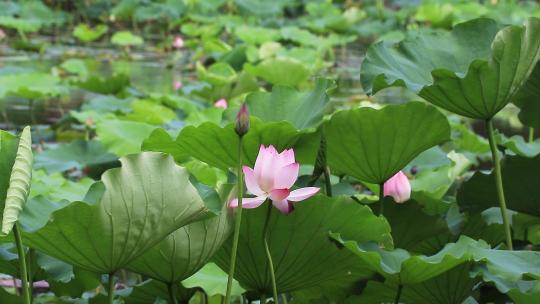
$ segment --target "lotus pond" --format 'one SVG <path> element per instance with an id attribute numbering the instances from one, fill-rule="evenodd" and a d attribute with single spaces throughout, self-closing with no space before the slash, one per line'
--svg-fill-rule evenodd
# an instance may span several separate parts
<path id="1" fill-rule="evenodd" d="M 540 90 L 540 5 L 537 1 L 383 0 L 360 1 L 302 0 L 90 0 L 0 1 L 0 303 L 187 303 L 191 304 L 268 303 L 322 304 L 327 303 L 540 303 Z"/>

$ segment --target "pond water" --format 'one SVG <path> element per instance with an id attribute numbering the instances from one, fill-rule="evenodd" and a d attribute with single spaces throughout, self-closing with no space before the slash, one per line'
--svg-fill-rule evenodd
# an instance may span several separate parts
<path id="1" fill-rule="evenodd" d="M 165 53 L 161 52 L 130 52 L 129 57 L 115 49 L 98 46 L 81 46 L 65 44 L 54 44 L 47 47 L 44 53 L 26 52 L 13 50 L 5 45 L 0 46 L 0 75 L 12 73 L 18 71 L 38 71 L 48 73 L 67 59 L 74 58 L 81 60 L 85 63 L 89 75 L 93 76 L 108 77 L 115 74 L 124 74 L 128 76 L 132 87 L 139 92 L 165 94 L 175 93 L 172 84 L 174 80 L 181 80 L 185 83 L 196 77 L 193 67 L 192 55 L 189 51 Z M 37 102 L 17 97 L 11 96 L 0 101 L 0 105 L 2 109 L 1 122 L 18 126 L 30 123 L 39 124 L 50 124 L 55 122 L 70 110 L 78 108 L 89 96 L 81 90 L 73 88 L 68 97 L 59 98 L 50 98 Z M 320 75 L 337 79 L 338 86 L 332 97 L 335 103 L 344 103 L 364 97 L 359 80 L 360 64 L 364 54 L 364 47 L 360 45 L 350 45 L 335 49 L 336 65 L 321 72 Z"/>

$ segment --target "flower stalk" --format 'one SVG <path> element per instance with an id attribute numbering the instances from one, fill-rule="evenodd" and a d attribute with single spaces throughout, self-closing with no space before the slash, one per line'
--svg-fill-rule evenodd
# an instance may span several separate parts
<path id="1" fill-rule="evenodd" d="M 265 251 L 268 263 L 268 266 L 271 279 L 273 298 L 274 303 L 279 303 L 278 300 L 278 296 L 275 276 L 273 262 L 269 248 L 268 241 L 268 225 L 270 221 L 272 210 L 272 204 L 268 201 L 268 205 L 266 217 L 263 229 L 263 235 Z"/>
<path id="2" fill-rule="evenodd" d="M 31 296 L 29 282 L 28 278 L 29 278 L 28 270 L 26 260 L 26 253 L 23 244 L 21 235 L 19 230 L 20 228 L 17 222 L 13 227 L 13 231 L 17 249 L 18 253 L 18 257 L 20 270 L 20 276 L 22 284 L 22 288 L 23 304 L 31 304 Z"/>
<path id="3" fill-rule="evenodd" d="M 173 283 L 168 283 L 167 286 L 169 297 L 172 304 L 178 304 L 178 302 L 176 296 L 176 291 L 175 284 Z"/>
<path id="4" fill-rule="evenodd" d="M 250 123 L 249 118 L 249 113 L 246 104 L 243 104 L 237 115 L 236 120 L 235 131 L 238 136 L 238 155 L 237 174 L 238 208 L 236 208 L 235 225 L 230 263 L 225 300 L 225 304 L 229 304 L 231 300 L 232 287 L 236 265 L 237 253 L 240 232 L 242 217 L 242 212 L 243 188 L 244 184 L 243 177 L 242 154 L 243 142 L 243 137 L 249 130 Z"/>
<path id="5" fill-rule="evenodd" d="M 108 302 L 106 303 L 113 304 L 114 302 L 114 296 L 115 288 L 114 277 L 114 273 L 109 273 L 108 276 L 108 291 L 107 289 L 108 295 Z"/>
<path id="6" fill-rule="evenodd" d="M 493 123 L 491 119 L 486 121 L 488 133 L 489 142 L 491 151 L 494 169 L 496 186 L 498 199 L 506 237 L 506 243 L 509 250 L 513 250 L 513 246 L 510 225 L 507 210 L 504 192 L 500 160 L 496 145 Z"/>

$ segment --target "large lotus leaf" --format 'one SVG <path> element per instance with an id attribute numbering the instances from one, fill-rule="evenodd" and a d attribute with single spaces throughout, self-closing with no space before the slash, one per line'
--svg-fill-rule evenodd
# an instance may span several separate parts
<path id="1" fill-rule="evenodd" d="M 60 172 L 75 168 L 77 169 L 81 169 L 87 166 L 109 163 L 117 160 L 117 157 L 113 154 L 106 151 L 99 141 L 91 141 L 75 140 L 75 141 L 50 149 L 36 155 L 34 168 L 39 169 L 43 168 L 49 173 Z"/>
<path id="2" fill-rule="evenodd" d="M 349 282 L 370 274 L 366 269 L 366 265 L 348 251 L 337 247 L 328 237 L 328 231 L 337 231 L 355 238 L 359 242 L 373 241 L 381 243 L 389 242 L 390 227 L 384 218 L 373 215 L 369 207 L 357 203 L 352 199 L 344 197 L 329 198 L 320 194 L 310 199 L 296 204 L 294 212 L 286 216 L 273 208 L 268 228 L 268 241 L 274 264 L 277 288 L 280 293 L 296 291 L 331 282 Z M 246 209 L 242 221 L 235 277 L 245 289 L 259 293 L 270 294 L 271 290 L 270 277 L 267 267 L 262 233 L 268 206 L 266 204 L 256 209 Z M 232 240 L 229 240 L 218 253 L 215 259 L 218 266 L 225 270 L 229 268 Z"/>
<path id="3" fill-rule="evenodd" d="M 475 294 L 474 288 L 478 281 L 469 277 L 468 273 L 470 269 L 470 264 L 463 264 L 421 283 L 415 284 L 409 284 L 402 287 L 400 299 L 399 303 L 416 304 L 431 304 L 435 303 L 442 304 L 462 304 L 470 296 Z M 395 282 L 389 281 L 385 282 L 369 281 L 366 287 L 360 296 L 355 296 L 348 299 L 346 304 L 361 303 L 369 304 L 394 303 L 399 285 Z"/>
<path id="4" fill-rule="evenodd" d="M 119 93 L 130 84 L 130 79 L 128 75 L 122 74 L 117 74 L 119 75 L 114 75 L 108 78 L 102 78 L 95 76 L 90 77 L 84 81 L 80 81 L 73 83 L 83 89 L 96 93 L 103 94 L 117 94 Z"/>
<path id="5" fill-rule="evenodd" d="M 246 101 L 251 115 L 255 116 L 266 122 L 284 120 L 289 122 L 299 129 L 315 127 L 320 124 L 325 113 L 328 107 L 329 100 L 328 91 L 335 87 L 334 82 L 327 79 L 320 78 L 316 82 L 313 90 L 305 92 L 300 92 L 291 88 L 279 86 L 275 86 L 271 93 L 267 92 L 256 92 L 251 94 L 246 97 Z"/>
<path id="6" fill-rule="evenodd" d="M 189 277 L 203 267 L 227 239 L 230 235 L 232 224 L 230 220 L 230 215 L 226 207 L 219 216 L 212 217 L 206 220 L 195 222 L 185 226 L 175 231 L 162 241 L 129 264 L 127 269 L 166 283 L 177 283 Z M 222 204 L 226 206 L 223 202 L 227 201 L 227 198 L 221 199 L 216 193 L 210 194 Z M 206 202 L 211 197 L 204 197 Z"/>
<path id="7" fill-rule="evenodd" d="M 325 127 L 327 142 L 328 163 L 334 173 L 344 173 L 366 182 L 379 184 L 385 181 L 407 165 L 411 161 L 422 152 L 449 139 L 450 135 L 450 127 L 445 116 L 432 106 L 416 102 L 401 105 L 393 105 L 387 106 L 380 110 L 369 108 L 362 108 L 335 113 Z"/>
<path id="8" fill-rule="evenodd" d="M 203 290 L 208 296 L 225 295 L 226 293 L 226 288 L 228 277 L 228 273 L 219 268 L 216 264 L 212 263 L 208 263 L 201 269 L 196 273 L 187 279 L 182 282 L 182 285 L 187 288 L 199 288 Z M 232 290 L 231 294 L 234 296 L 239 296 L 245 291 L 240 286 L 236 280 L 233 280 Z"/>
<path id="9" fill-rule="evenodd" d="M 166 304 L 169 299 L 169 295 L 167 285 L 162 282 L 154 280 L 148 280 L 132 287 L 131 288 L 131 293 L 124 298 L 125 304 L 137 304 L 160 303 L 158 299 L 163 300 Z M 181 303 L 188 303 L 189 300 L 193 295 L 195 291 L 190 289 L 183 288 L 181 285 L 176 288 L 176 299 Z"/>
<path id="10" fill-rule="evenodd" d="M 395 246 L 415 252 L 425 253 L 422 250 L 423 242 L 444 233 L 449 233 L 448 228 L 445 221 L 439 215 L 429 215 L 425 213 L 419 203 L 414 200 L 410 200 L 405 204 L 396 204 L 391 197 L 384 198 L 384 215 L 390 223 L 392 232 L 392 236 Z M 425 228 L 430 226 L 430 230 Z"/>
<path id="11" fill-rule="evenodd" d="M 65 91 L 64 90 L 60 83 L 60 79 L 54 75 L 37 72 L 33 72 L 31 73 L 25 73 L 9 74 L 0 76 L 0 97 L 3 97 L 9 93 L 28 98 L 34 98 L 51 95 L 58 95 Z"/>
<path id="12" fill-rule="evenodd" d="M 495 21 L 487 19 L 477 19 L 457 25 L 451 32 L 443 33 L 438 32 L 416 33 L 410 35 L 397 45 L 390 46 L 382 42 L 372 45 L 362 66 L 361 76 L 364 89 L 370 93 L 374 93 L 388 86 L 406 86 L 431 103 L 463 116 L 481 119 L 489 119 L 509 103 L 529 76 L 540 59 L 540 19 L 530 17 L 524 26 L 509 26 L 497 32 L 498 27 Z"/>
<path id="13" fill-rule="evenodd" d="M 413 284 L 417 284 L 433 278 L 462 264 L 472 261 L 474 257 L 474 249 L 479 248 L 490 248 L 484 241 L 477 241 L 465 236 L 460 237 L 457 242 L 448 244 L 436 254 L 430 256 L 420 255 L 412 255 L 408 252 L 402 249 L 389 250 L 381 249 L 377 244 L 371 243 L 360 243 L 343 239 L 338 234 L 332 233 L 331 237 L 357 255 L 359 259 L 369 266 L 370 269 L 377 272 L 392 282 L 396 282 L 404 285 Z"/>
<path id="14" fill-rule="evenodd" d="M 537 64 L 535 68 L 530 76 L 527 81 L 516 95 L 513 101 L 517 106 L 521 108 L 519 115 L 520 120 L 526 125 L 540 130 L 540 65 Z"/>
<path id="15" fill-rule="evenodd" d="M 93 185 L 83 202 L 74 202 L 53 212 L 46 223 L 26 223 L 21 219 L 24 228 L 32 227 L 24 233 L 25 244 L 68 263 L 99 273 L 111 273 L 123 267 L 174 231 L 204 216 L 208 210 L 197 190 L 191 183 L 186 170 L 176 165 L 172 157 L 161 153 L 146 152 L 135 155 L 131 155 L 121 158 L 122 167 L 108 170 L 102 175 L 102 181 Z M 48 218 L 44 211 L 43 218 Z"/>
<path id="16" fill-rule="evenodd" d="M 507 156 L 502 163 L 503 184 L 504 188 L 507 207 L 512 210 L 536 216 L 540 216 L 540 174 L 540 155 L 533 158 L 527 158 L 519 156 Z M 498 207 L 498 203 L 495 186 L 494 173 L 486 174 L 477 171 L 468 181 L 463 184 L 458 193 L 458 204 L 464 209 L 472 211 L 481 211 L 493 207 Z"/>
<path id="17" fill-rule="evenodd" d="M 221 127 L 213 123 L 208 122 L 197 126 L 190 126 L 183 128 L 176 140 L 172 141 L 165 131 L 155 131 L 143 144 L 143 150 L 160 151 L 171 153 L 178 160 L 184 160 L 190 156 L 206 163 L 211 166 L 226 170 L 237 166 L 238 158 L 238 137 L 234 130 L 234 123 Z M 252 167 L 254 163 L 261 144 L 274 145 L 278 151 L 296 146 L 300 139 L 305 133 L 299 131 L 289 123 L 284 121 L 278 122 L 263 123 L 256 119 L 251 119 L 251 125 L 249 131 L 243 138 L 243 163 Z M 304 149 L 296 154 L 296 158 L 303 163 L 315 161 L 316 150 Z"/>
<path id="18" fill-rule="evenodd" d="M 104 120 L 99 122 L 96 127 L 96 131 L 99 138 L 105 147 L 110 151 L 119 156 L 121 156 L 141 151 L 141 145 L 144 139 L 148 137 L 157 127 L 157 126 L 139 122 L 110 119 L 108 120 Z"/>

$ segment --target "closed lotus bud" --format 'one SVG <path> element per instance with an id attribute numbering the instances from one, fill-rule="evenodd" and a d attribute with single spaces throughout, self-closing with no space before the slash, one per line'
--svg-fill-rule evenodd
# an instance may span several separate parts
<path id="1" fill-rule="evenodd" d="M 396 203 L 401 203 L 406 201 L 410 198 L 411 192 L 411 186 L 407 176 L 401 171 L 400 171 L 384 183 L 384 196 L 392 196 Z"/>
<path id="2" fill-rule="evenodd" d="M 235 130 L 238 135 L 242 137 L 244 135 L 248 132 L 250 125 L 250 115 L 246 104 L 244 103 L 241 107 L 236 117 L 236 123 Z"/>

